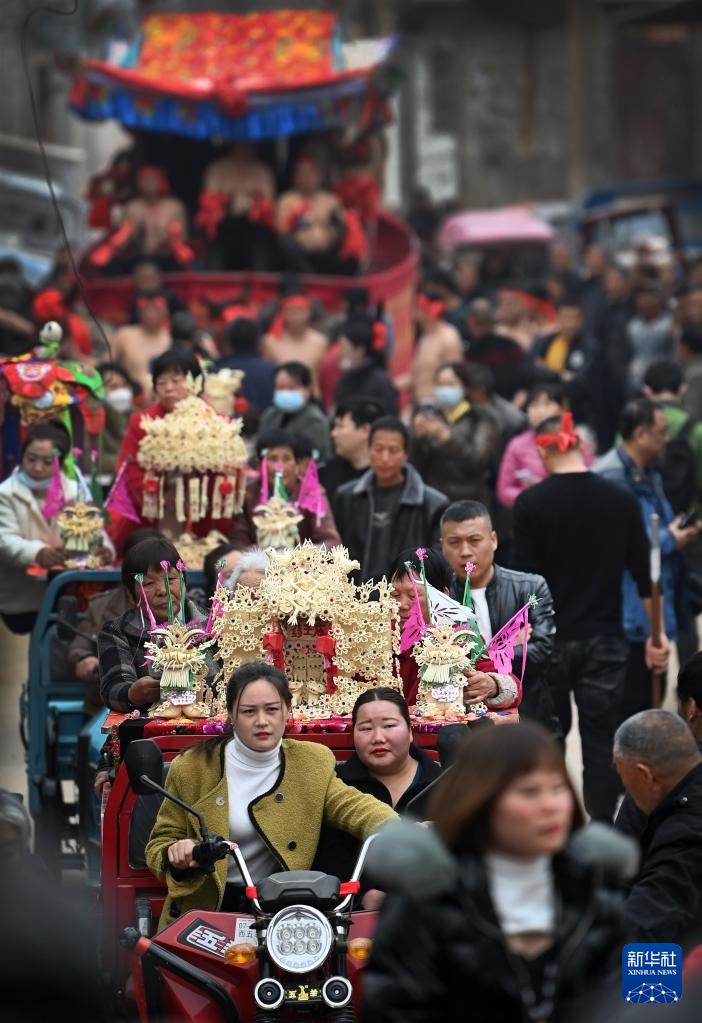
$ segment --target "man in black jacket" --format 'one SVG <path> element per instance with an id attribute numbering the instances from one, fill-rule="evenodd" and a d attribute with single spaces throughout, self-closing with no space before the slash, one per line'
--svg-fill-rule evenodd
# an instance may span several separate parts
<path id="1" fill-rule="evenodd" d="M 687 725 L 696 741 L 699 749 L 702 754 L 702 650 L 690 658 L 678 674 L 677 687 L 678 712 Z M 639 841 L 647 827 L 648 819 L 646 815 L 636 804 L 628 792 L 622 801 L 614 823 L 615 828 Z"/>
<path id="2" fill-rule="evenodd" d="M 626 899 L 626 911 L 641 941 L 688 943 L 702 926 L 702 756 L 692 733 L 680 717 L 664 710 L 646 710 L 632 716 L 617 729 L 614 741 L 614 763 L 624 785 L 636 804 L 648 817 L 647 825 L 640 839 L 642 854 L 640 869 Z"/>
<path id="3" fill-rule="evenodd" d="M 349 549 L 350 555 L 361 563 L 360 577 L 362 581 L 388 575 L 399 553 L 407 548 L 430 547 L 438 540 L 441 515 L 449 503 L 445 495 L 425 485 L 417 471 L 407 463 L 408 445 L 408 430 L 401 421 L 392 417 L 383 417 L 372 424 L 369 441 L 370 469 L 357 480 L 345 484 L 338 489 L 333 504 L 334 518 L 343 543 Z"/>
<path id="4" fill-rule="evenodd" d="M 454 502 L 444 513 L 441 520 L 441 549 L 455 574 L 450 596 L 462 603 L 466 577 L 466 562 L 472 562 L 475 567 L 471 577 L 471 590 L 483 637 L 488 640 L 523 607 L 533 594 L 538 598 L 538 604 L 528 612 L 530 627 L 520 715 L 538 721 L 558 736 L 563 736 L 560 724 L 546 679 L 546 675 L 554 645 L 555 629 L 553 600 L 545 579 L 539 575 L 509 570 L 493 563 L 498 541 L 487 507 L 476 501 Z M 523 647 L 519 645 L 515 650 L 513 669 L 516 675 L 521 675 Z"/>

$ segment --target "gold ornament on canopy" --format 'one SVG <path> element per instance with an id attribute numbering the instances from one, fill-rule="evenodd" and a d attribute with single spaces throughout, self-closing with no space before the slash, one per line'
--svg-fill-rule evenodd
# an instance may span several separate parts
<path id="1" fill-rule="evenodd" d="M 398 606 L 385 579 L 358 587 L 348 577 L 348 573 L 359 566 L 342 546 L 327 550 L 308 541 L 290 550 L 267 550 L 270 564 L 257 591 L 242 587 L 230 592 L 220 586 L 215 597 L 218 607 L 213 629 L 223 669 L 217 685 L 217 702 L 223 706 L 226 681 L 238 666 L 254 660 L 265 659 L 286 671 L 294 698 L 294 715 L 305 720 L 349 715 L 356 699 L 364 690 L 380 685 L 401 688 L 392 671 L 393 654 L 399 651 L 399 639 L 393 625 L 398 618 Z"/>
<path id="2" fill-rule="evenodd" d="M 139 444 L 137 462 L 145 471 L 142 514 L 147 519 L 162 519 L 166 511 L 165 506 L 171 483 L 176 520 L 180 522 L 196 523 L 210 516 L 215 519 L 229 518 L 243 508 L 247 452 L 241 433 L 241 419 L 229 419 L 220 415 L 207 403 L 192 394 L 176 404 L 172 412 L 160 418 L 142 417 L 141 424 L 144 434 Z"/>
<path id="3" fill-rule="evenodd" d="M 183 716 L 192 719 L 209 717 L 211 710 L 211 692 L 205 693 L 205 681 L 208 670 L 206 649 L 214 644 L 214 640 L 207 640 L 203 629 L 197 625 L 185 624 L 177 619 L 165 625 L 151 629 L 151 640 L 144 645 L 153 671 L 160 674 L 160 686 L 162 702 L 149 712 L 150 717 L 173 719 Z"/>
<path id="4" fill-rule="evenodd" d="M 86 555 L 101 542 L 103 522 L 100 510 L 97 506 L 77 501 L 75 504 L 65 506 L 61 512 L 56 516 L 55 523 L 58 529 L 62 541 L 67 551 L 79 555 Z"/>
<path id="5" fill-rule="evenodd" d="M 223 368 L 217 372 L 209 373 L 205 376 L 203 392 L 204 400 L 220 415 L 230 417 L 234 415 L 234 400 L 244 378 L 244 371 L 227 368 Z"/>
<path id="6" fill-rule="evenodd" d="M 451 624 L 446 623 L 428 627 L 420 642 L 414 648 L 413 656 L 420 669 L 416 708 L 421 715 L 438 718 L 449 716 L 464 717 L 463 688 L 467 682 L 466 672 L 471 666 L 471 654 L 477 647 L 474 633 L 469 629 L 457 629 Z M 481 703 L 470 706 L 473 713 L 487 713 L 487 705 Z"/>
<path id="7" fill-rule="evenodd" d="M 300 542 L 298 523 L 304 518 L 286 499 L 274 493 L 266 503 L 258 505 L 255 509 L 252 517 L 256 529 L 257 545 L 264 548 L 284 549 L 293 547 Z"/>

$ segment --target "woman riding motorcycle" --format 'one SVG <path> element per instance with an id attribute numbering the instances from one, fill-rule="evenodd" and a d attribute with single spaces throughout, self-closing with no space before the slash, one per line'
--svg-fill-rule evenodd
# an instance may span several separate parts
<path id="1" fill-rule="evenodd" d="M 235 734 L 200 743 L 174 759 L 165 784 L 169 791 L 202 813 L 209 832 L 237 842 L 255 882 L 279 870 L 303 870 L 311 868 L 323 824 L 345 830 L 361 840 L 395 815 L 391 807 L 344 784 L 336 775 L 334 755 L 329 749 L 317 744 L 283 737 L 292 697 L 285 673 L 263 662 L 254 662 L 236 669 L 227 685 L 226 704 Z M 191 854 L 200 837 L 194 817 L 170 801 L 163 802 L 146 848 L 146 861 L 150 870 L 169 887 L 159 925 L 161 929 L 183 913 L 194 909 L 232 912 L 247 907 L 244 882 L 234 860 L 218 860 L 212 874 L 202 870 Z"/>

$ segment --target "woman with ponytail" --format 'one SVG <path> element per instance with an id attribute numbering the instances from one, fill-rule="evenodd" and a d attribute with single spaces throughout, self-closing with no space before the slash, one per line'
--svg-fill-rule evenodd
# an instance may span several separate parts
<path id="1" fill-rule="evenodd" d="M 353 397 L 362 397 L 377 401 L 382 407 L 385 415 L 398 415 L 398 399 L 396 390 L 390 379 L 386 369 L 387 347 L 386 325 L 379 319 L 373 320 L 368 316 L 356 314 L 345 323 L 340 339 L 342 375 L 335 392 L 335 405 L 339 404 Z"/>

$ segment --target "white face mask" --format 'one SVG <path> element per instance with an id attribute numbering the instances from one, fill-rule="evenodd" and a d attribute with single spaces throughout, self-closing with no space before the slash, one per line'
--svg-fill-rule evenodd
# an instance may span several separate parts
<path id="1" fill-rule="evenodd" d="M 130 410 L 132 406 L 134 398 L 131 388 L 125 386 L 113 390 L 107 394 L 105 400 L 116 412 L 126 412 Z"/>

